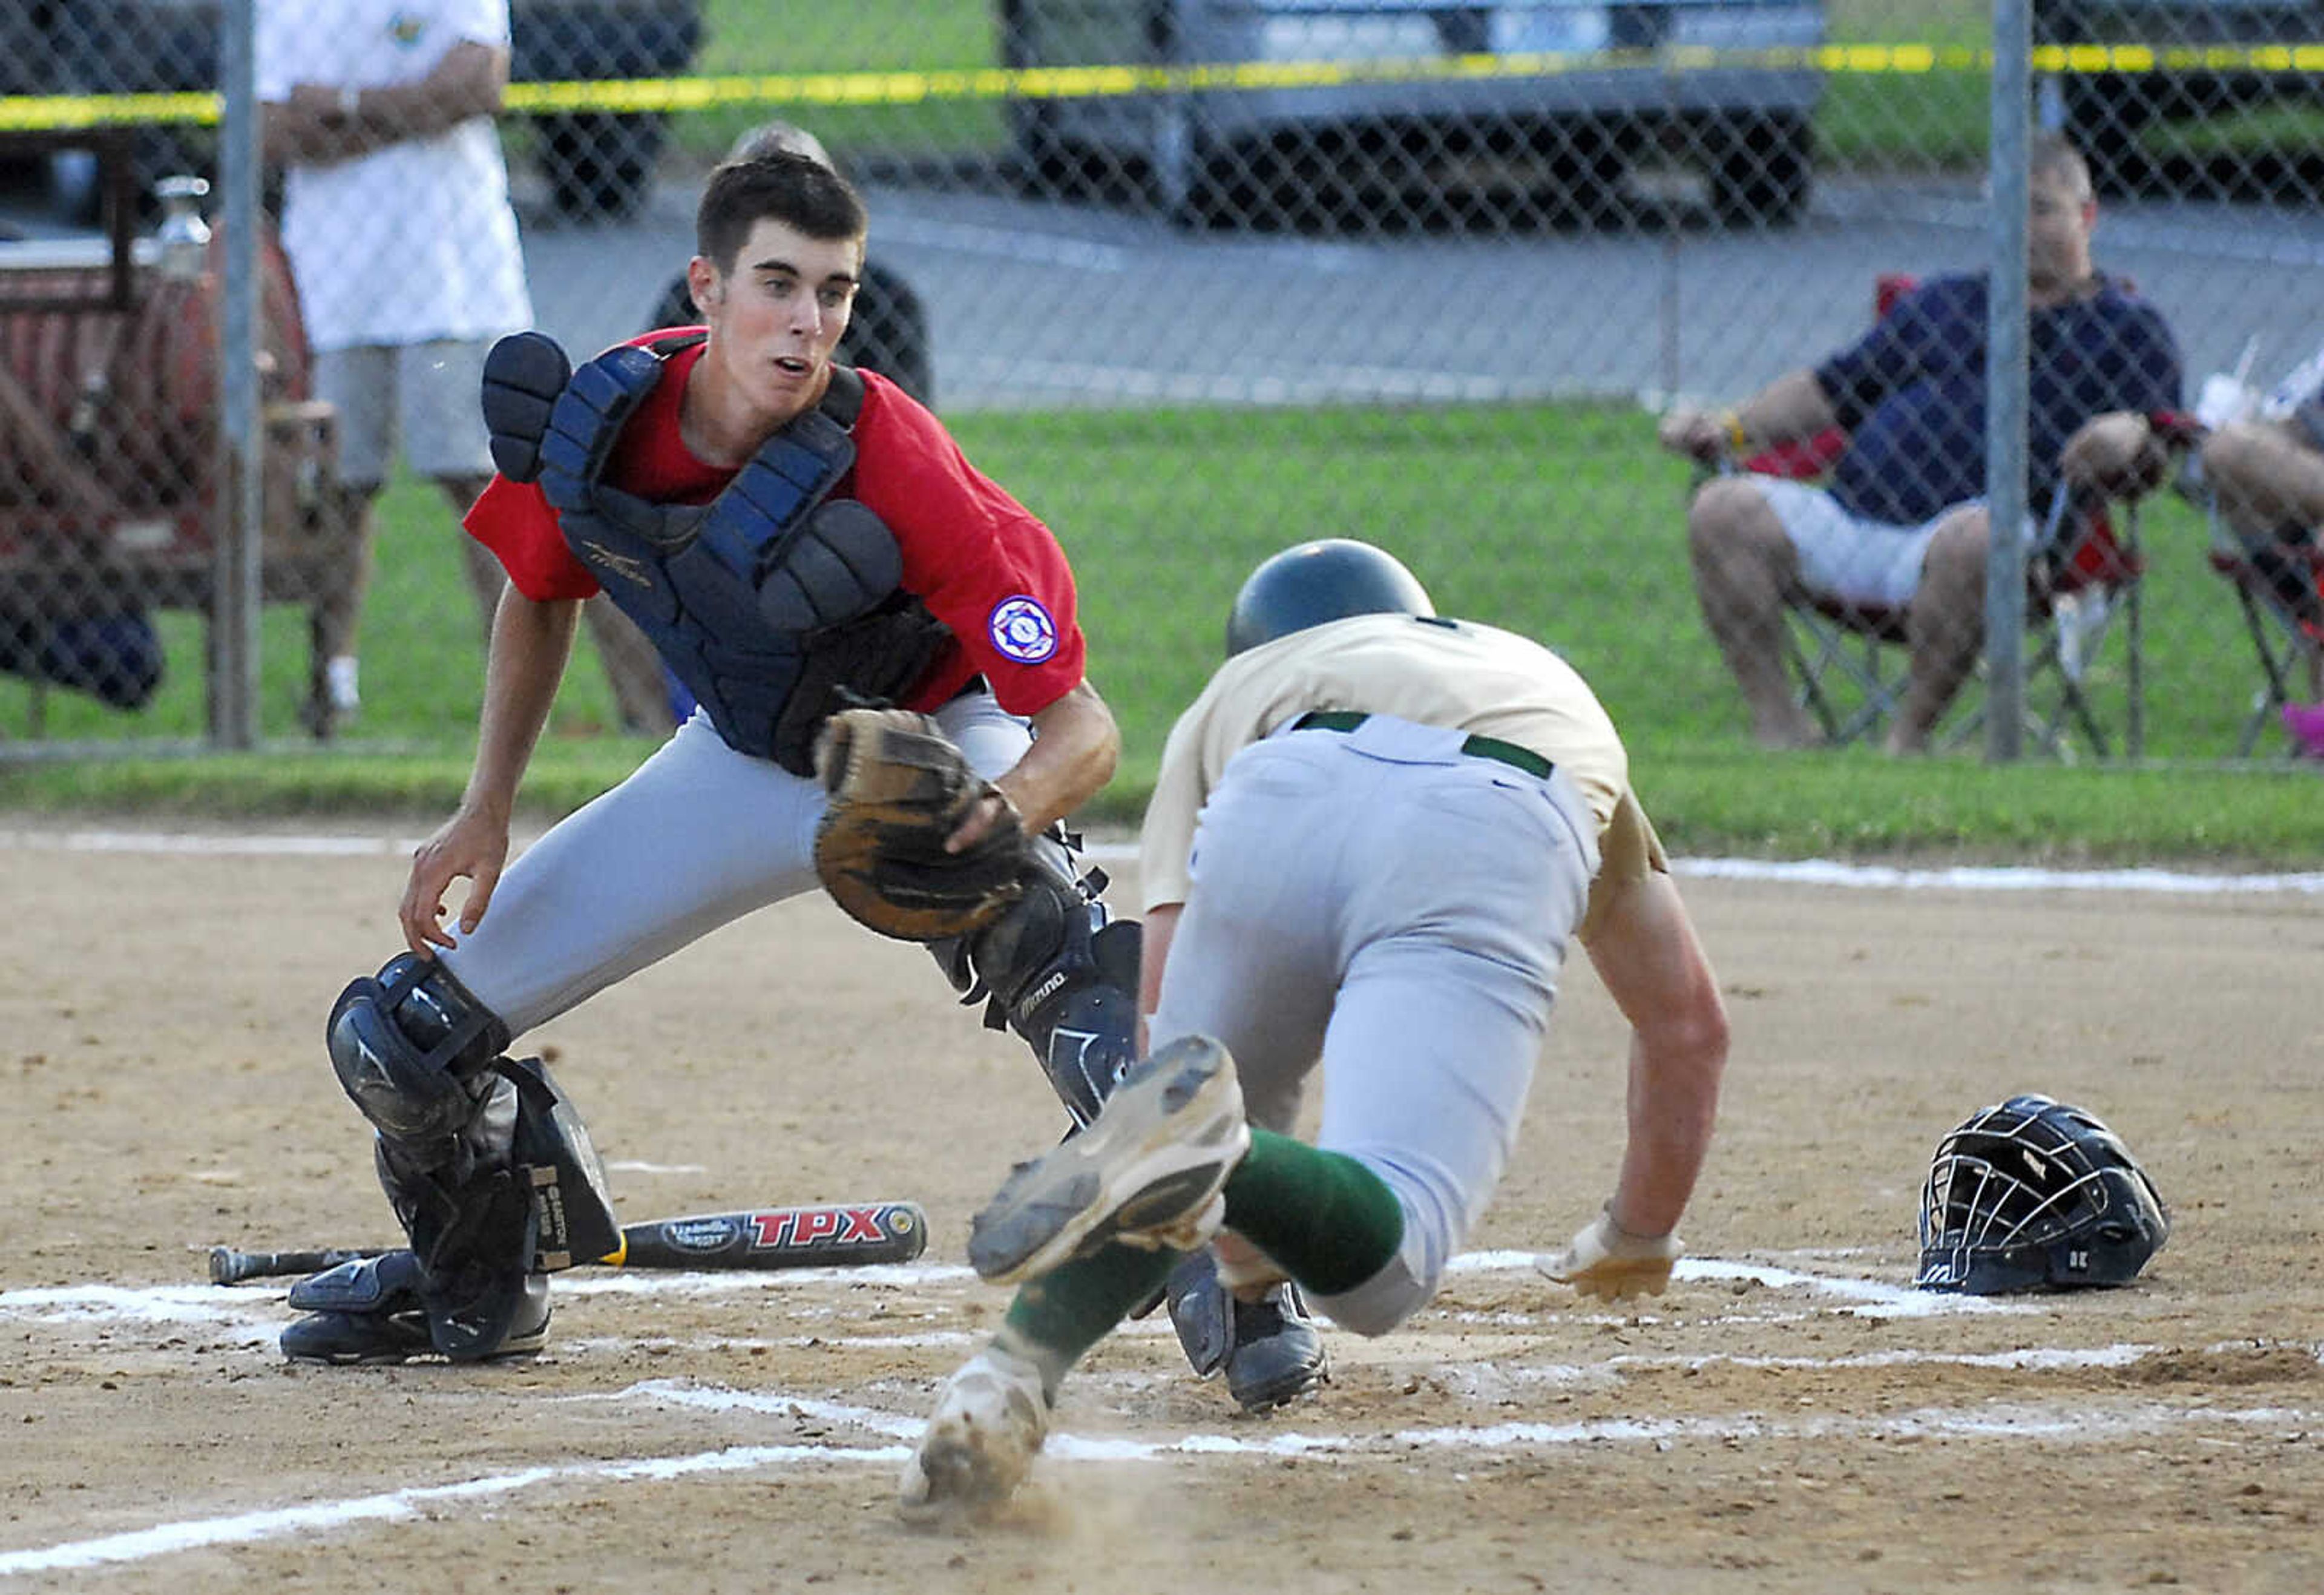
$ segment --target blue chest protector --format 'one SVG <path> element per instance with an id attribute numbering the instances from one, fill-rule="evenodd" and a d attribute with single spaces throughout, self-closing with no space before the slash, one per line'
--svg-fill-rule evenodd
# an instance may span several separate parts
<path id="1" fill-rule="evenodd" d="M 862 502 L 829 495 L 855 461 L 851 430 L 862 401 L 862 378 L 836 364 L 825 399 L 770 438 L 712 503 L 696 506 L 657 505 L 605 484 L 601 473 L 626 419 L 662 378 L 665 357 L 700 340 L 698 336 L 614 348 L 575 371 L 549 408 L 539 448 L 539 481 L 573 554 L 644 632 L 733 748 L 811 775 L 813 738 L 825 719 L 843 705 L 896 700 L 924 674 L 951 635 L 917 597 L 901 591 L 901 555 L 892 532 Z"/>

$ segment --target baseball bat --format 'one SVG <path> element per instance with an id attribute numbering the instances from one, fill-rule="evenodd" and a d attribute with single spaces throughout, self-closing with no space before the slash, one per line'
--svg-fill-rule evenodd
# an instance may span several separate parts
<path id="1" fill-rule="evenodd" d="M 808 1204 L 667 1218 L 624 1225 L 617 1249 L 595 1261 L 598 1266 L 646 1269 L 721 1269 L 767 1270 L 905 1262 L 920 1256 L 927 1242 L 927 1216 L 915 1202 L 897 1201 L 865 1203 Z M 346 1248 L 253 1252 L 218 1245 L 209 1252 L 210 1278 L 215 1285 L 230 1286 L 249 1279 L 314 1273 L 355 1258 L 381 1255 L 383 1248 Z"/>

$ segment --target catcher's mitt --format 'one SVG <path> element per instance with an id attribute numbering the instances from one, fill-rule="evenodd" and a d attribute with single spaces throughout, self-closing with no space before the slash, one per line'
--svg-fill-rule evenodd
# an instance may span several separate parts
<path id="1" fill-rule="evenodd" d="M 981 798 L 996 793 L 929 716 L 903 709 L 856 708 L 834 715 L 816 739 L 814 768 L 830 799 L 813 850 L 817 874 L 834 899 L 850 916 L 883 936 L 927 943 L 971 933 L 991 922 L 1020 896 L 1030 864 L 1030 844 L 1013 806 L 1007 806 L 982 839 L 957 854 L 945 852 L 945 842 Z"/>

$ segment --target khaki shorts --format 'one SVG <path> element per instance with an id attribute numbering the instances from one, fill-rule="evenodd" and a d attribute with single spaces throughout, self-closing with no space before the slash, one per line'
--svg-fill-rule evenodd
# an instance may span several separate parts
<path id="1" fill-rule="evenodd" d="M 483 363 L 493 340 L 440 340 L 405 346 L 361 346 L 319 352 L 314 360 L 317 394 L 338 410 L 341 481 L 353 487 L 374 488 L 384 483 L 400 445 L 414 473 L 428 478 L 486 478 L 493 469 L 480 402 Z"/>

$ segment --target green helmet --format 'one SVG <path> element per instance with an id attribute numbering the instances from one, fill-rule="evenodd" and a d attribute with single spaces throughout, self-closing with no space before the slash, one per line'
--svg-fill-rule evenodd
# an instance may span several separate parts
<path id="1" fill-rule="evenodd" d="M 1436 611 L 1419 580 L 1393 556 L 1372 545 L 1354 539 L 1331 539 L 1303 543 L 1270 557 L 1255 569 L 1236 595 L 1227 625 L 1226 651 L 1230 657 L 1296 632 L 1350 616 L 1378 613 L 1433 616 Z"/>

